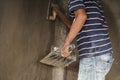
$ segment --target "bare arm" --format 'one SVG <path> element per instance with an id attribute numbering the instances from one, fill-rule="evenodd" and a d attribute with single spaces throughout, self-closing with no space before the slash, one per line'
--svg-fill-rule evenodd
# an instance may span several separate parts
<path id="1" fill-rule="evenodd" d="M 74 12 L 75 14 L 75 19 L 71 26 L 70 31 L 67 36 L 65 40 L 64 46 L 63 47 L 61 51 L 62 51 L 62 56 L 66 57 L 70 55 L 70 51 L 69 53 L 68 50 L 69 46 L 73 40 L 77 35 L 78 33 L 81 29 L 85 22 L 87 18 L 87 17 L 86 13 L 84 9 L 80 9 Z"/>

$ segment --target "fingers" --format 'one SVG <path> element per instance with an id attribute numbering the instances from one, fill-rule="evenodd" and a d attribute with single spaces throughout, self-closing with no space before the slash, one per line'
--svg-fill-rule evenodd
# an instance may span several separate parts
<path id="1" fill-rule="evenodd" d="M 64 46 L 61 50 L 61 55 L 62 57 L 66 57 L 70 56 L 70 55 L 72 51 L 70 51 L 68 50 L 69 46 Z"/>
<path id="2" fill-rule="evenodd" d="M 65 57 L 71 56 L 69 55 L 72 53 L 69 52 L 70 53 L 65 53 L 60 56 Z"/>

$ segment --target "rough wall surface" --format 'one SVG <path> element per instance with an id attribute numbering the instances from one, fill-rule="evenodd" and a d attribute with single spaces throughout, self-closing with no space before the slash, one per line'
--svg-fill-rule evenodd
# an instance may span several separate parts
<path id="1" fill-rule="evenodd" d="M 46 15 L 48 0 L 0 0 L 0 80 L 52 80 L 52 67 L 41 64 L 39 61 L 41 59 L 50 52 L 50 48 L 53 43 L 54 39 L 54 25 L 52 22 L 48 22 L 46 19 Z M 105 13 L 108 23 L 110 27 L 110 34 L 114 49 L 114 53 L 115 61 L 113 66 L 109 74 L 108 75 L 106 80 L 120 80 L 119 73 L 120 75 L 120 66 L 119 68 L 120 62 L 119 57 L 120 49 L 120 41 L 119 43 L 120 35 L 120 14 L 119 5 L 120 1 L 118 0 L 104 0 L 104 5 Z M 78 66 L 75 62 L 75 64 L 73 64 L 69 67 L 65 68 L 65 80 L 76 80 L 77 78 Z M 64 2 L 60 4 L 62 4 L 67 5 Z M 67 6 L 62 6 L 63 9 Z M 66 1 L 68 0 L 64 0 L 62 1 Z"/>
<path id="2" fill-rule="evenodd" d="M 52 73 L 51 71 L 51 67 L 44 65 L 39 63 L 39 60 L 43 58 L 46 54 L 48 54 L 52 40 L 53 40 L 53 35 L 54 29 L 48 21 L 46 21 L 46 13 L 47 7 L 48 1 L 46 0 L 0 0 L 0 80 L 49 80 L 47 79 L 51 80 Z"/>

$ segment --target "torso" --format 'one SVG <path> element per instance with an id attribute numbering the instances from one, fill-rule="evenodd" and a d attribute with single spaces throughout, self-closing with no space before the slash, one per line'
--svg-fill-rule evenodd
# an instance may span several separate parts
<path id="1" fill-rule="evenodd" d="M 82 28 L 78 34 L 76 38 L 77 40 L 77 47 L 80 53 L 80 57 L 84 57 L 87 56 L 87 57 L 96 55 L 103 54 L 109 52 L 113 51 L 112 50 L 112 48 L 110 40 L 108 31 L 108 27 L 106 23 L 105 18 L 103 14 L 103 12 L 100 2 L 97 0 L 98 1 L 92 0 L 83 0 L 83 2 L 85 6 L 85 10 L 87 15 L 87 19 L 85 23 Z M 74 19 L 75 17 L 74 13 L 70 13 L 71 18 Z M 70 0 L 70 2 L 74 1 L 74 2 L 78 0 Z"/>

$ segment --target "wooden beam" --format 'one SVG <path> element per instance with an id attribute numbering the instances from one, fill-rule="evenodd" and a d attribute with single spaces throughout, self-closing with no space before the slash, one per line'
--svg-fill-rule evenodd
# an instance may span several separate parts
<path id="1" fill-rule="evenodd" d="M 60 18 L 63 23 L 69 28 L 71 27 L 71 22 L 62 12 L 58 7 L 56 4 L 52 4 L 53 11 L 57 12 L 56 13 Z"/>

